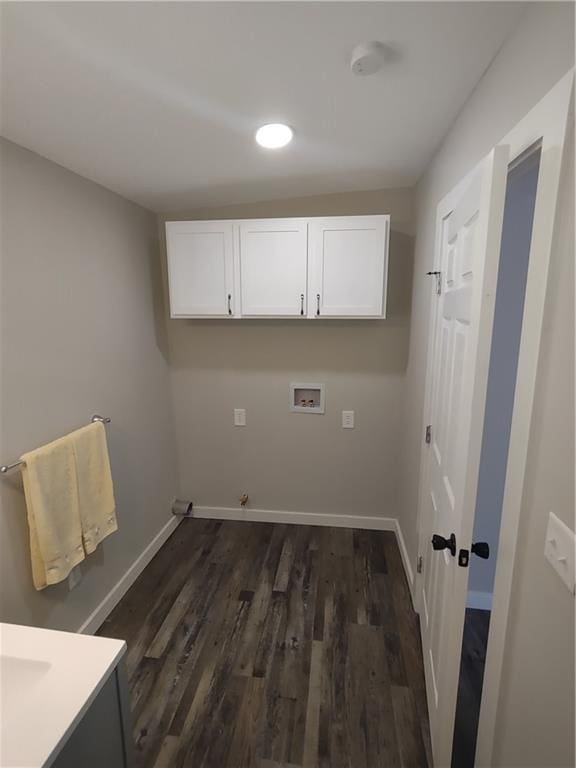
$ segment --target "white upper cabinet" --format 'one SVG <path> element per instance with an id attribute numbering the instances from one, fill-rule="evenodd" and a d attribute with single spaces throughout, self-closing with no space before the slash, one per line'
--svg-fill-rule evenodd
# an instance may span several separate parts
<path id="1" fill-rule="evenodd" d="M 309 317 L 337 317 L 380 318 L 385 317 L 385 307 L 389 226 L 389 215 L 335 217 L 311 219 L 309 223 Z"/>
<path id="2" fill-rule="evenodd" d="M 258 318 L 384 318 L 385 312 L 390 217 L 385 215 L 322 218 L 168 222 L 166 228 L 171 317 Z"/>
<path id="3" fill-rule="evenodd" d="M 182 221 L 166 223 L 166 232 L 171 318 L 194 317 L 232 317 L 235 312 L 234 272 L 234 221 L 213 221 L 209 222 Z"/>
<path id="4" fill-rule="evenodd" d="M 271 219 L 243 221 L 239 223 L 239 250 L 241 293 L 241 315 L 249 317 L 306 317 L 307 267 L 307 219 Z"/>

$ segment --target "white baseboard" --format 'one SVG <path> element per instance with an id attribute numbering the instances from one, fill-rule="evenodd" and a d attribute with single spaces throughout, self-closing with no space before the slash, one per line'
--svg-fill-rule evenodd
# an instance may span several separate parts
<path id="1" fill-rule="evenodd" d="M 192 517 L 214 519 L 311 525 L 353 528 L 376 530 L 393 531 L 396 536 L 411 594 L 414 605 L 414 577 L 398 518 L 381 517 L 365 515 L 349 515 L 322 513 L 252 509 L 194 506 Z"/>
<path id="2" fill-rule="evenodd" d="M 414 597 L 414 573 L 410 561 L 399 521 L 398 519 L 395 519 L 395 532 L 402 560 L 412 599 L 413 607 L 416 605 Z"/>
<path id="3" fill-rule="evenodd" d="M 391 518 L 323 513 L 252 509 L 194 506 L 192 517 L 215 519 L 245 521 L 341 527 L 379 530 L 396 531 L 396 520 Z"/>
<path id="4" fill-rule="evenodd" d="M 473 608 L 483 610 L 492 610 L 492 593 L 479 591 L 469 590 L 467 596 L 467 602 L 466 604 L 468 608 Z"/>
<path id="5" fill-rule="evenodd" d="M 162 546 L 174 531 L 181 521 L 182 517 L 172 516 L 160 530 L 144 550 L 132 564 L 123 576 L 79 628 L 76 632 L 86 634 L 92 634 L 101 626 L 104 621 Z"/>

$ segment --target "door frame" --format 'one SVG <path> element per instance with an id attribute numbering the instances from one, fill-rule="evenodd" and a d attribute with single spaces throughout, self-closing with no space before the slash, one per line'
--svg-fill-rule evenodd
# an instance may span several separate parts
<path id="1" fill-rule="evenodd" d="M 521 506 L 534 401 L 541 338 L 543 330 L 545 301 L 567 124 L 570 110 L 575 70 L 570 70 L 556 84 L 496 146 L 509 146 L 509 166 L 536 144 L 541 146 L 541 155 L 534 213 L 513 410 L 494 588 L 476 751 L 476 766 L 492 766 L 501 676 L 503 666 Z M 438 305 L 434 300 L 435 284 L 430 288 L 431 302 L 426 368 L 427 372 L 421 435 L 425 434 L 431 411 L 432 382 L 427 370 L 434 353 L 433 347 Z M 428 468 L 428 447 L 423 443 L 420 460 L 417 525 L 420 553 L 427 553 L 423 514 Z M 469 178 L 468 173 L 437 205 L 436 223 L 448 216 Z M 422 574 L 415 574 L 416 609 L 420 612 L 422 607 Z M 437 269 L 440 250 L 442 227 L 436 226 L 433 270 Z M 484 424 L 484 407 L 482 403 L 482 413 L 473 413 L 471 423 Z M 497 276 L 500 253 L 494 261 Z"/>

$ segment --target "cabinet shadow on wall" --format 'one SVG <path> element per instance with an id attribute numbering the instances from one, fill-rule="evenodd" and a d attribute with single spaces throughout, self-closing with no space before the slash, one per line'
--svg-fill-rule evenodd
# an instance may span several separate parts
<path id="1" fill-rule="evenodd" d="M 168 365 L 169 362 L 168 328 L 166 321 L 166 307 L 165 270 L 163 266 L 165 259 L 165 240 L 162 236 L 159 241 L 151 238 L 146 255 L 150 280 L 150 297 L 153 307 L 154 331 L 157 348 Z"/>

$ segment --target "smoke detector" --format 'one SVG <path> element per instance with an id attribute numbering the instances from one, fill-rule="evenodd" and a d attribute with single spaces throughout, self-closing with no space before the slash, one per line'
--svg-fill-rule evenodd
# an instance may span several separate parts
<path id="1" fill-rule="evenodd" d="M 359 44 L 353 49 L 350 65 L 352 72 L 359 76 L 365 76 L 374 74 L 381 68 L 384 61 L 385 53 L 385 46 L 381 43 L 377 41 L 372 41 Z"/>

